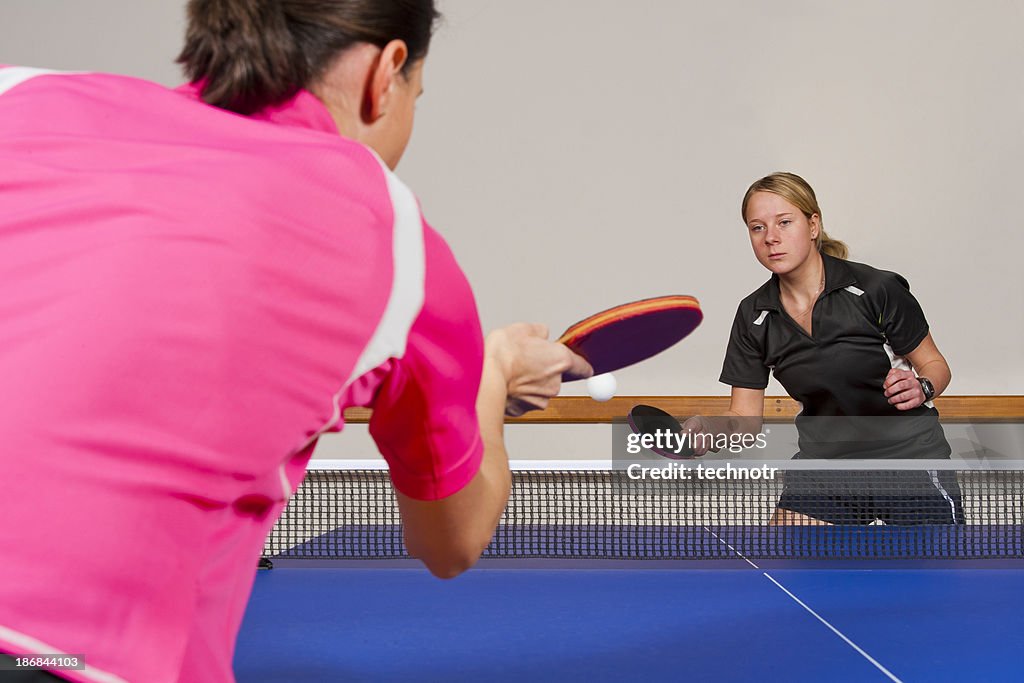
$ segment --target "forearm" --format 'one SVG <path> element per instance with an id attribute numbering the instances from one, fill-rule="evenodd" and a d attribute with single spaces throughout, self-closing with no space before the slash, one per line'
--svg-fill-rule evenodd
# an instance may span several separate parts
<path id="1" fill-rule="evenodd" d="M 723 428 L 729 434 L 756 434 L 760 433 L 763 422 L 764 390 L 733 388 L 731 395 L 729 408 L 722 414 Z"/>
<path id="2" fill-rule="evenodd" d="M 723 412 L 722 416 L 710 418 L 716 421 L 715 425 L 720 427 L 720 431 L 728 435 L 739 434 L 744 435 L 749 434 L 754 435 L 759 434 L 763 425 L 763 415 L 746 415 L 730 409 Z"/>
<path id="3" fill-rule="evenodd" d="M 941 395 L 948 386 L 951 380 L 951 371 L 948 365 L 944 359 L 940 358 L 928 362 L 914 368 L 918 376 L 926 378 L 930 381 L 934 388 L 935 392 L 935 397 Z"/>
<path id="4" fill-rule="evenodd" d="M 420 559 L 432 573 L 441 578 L 451 578 L 473 566 L 492 538 L 508 499 L 511 479 L 503 438 L 503 419 L 506 390 L 502 373 L 489 362 L 485 362 L 477 402 L 478 418 L 484 449 L 481 465 L 473 479 L 460 491 L 441 500 L 421 501 L 397 494 L 404 525 L 405 543 L 409 554 Z"/>
<path id="5" fill-rule="evenodd" d="M 489 360 L 484 363 L 477 403 L 477 411 L 481 434 L 484 445 L 484 453 L 478 477 L 482 478 L 485 491 L 483 497 L 485 503 L 480 515 L 481 520 L 486 523 L 488 537 L 493 536 L 494 531 L 506 506 L 511 486 L 511 475 L 504 440 L 504 417 L 507 394 L 506 383 L 504 377 L 495 364 Z"/>
<path id="6" fill-rule="evenodd" d="M 949 385 L 951 378 L 951 370 L 946 360 L 937 347 L 930 332 L 915 349 L 905 356 L 919 377 L 927 378 L 934 388 L 935 396 L 942 394 Z"/>
<path id="7" fill-rule="evenodd" d="M 763 390 L 755 390 L 734 388 L 731 395 L 730 405 L 728 409 L 717 415 L 708 416 L 704 415 L 691 417 L 683 426 L 687 432 L 711 435 L 712 444 L 702 441 L 694 445 L 694 455 L 702 455 L 711 450 L 717 450 L 719 441 L 723 436 L 730 441 L 734 435 L 757 437 L 760 432 L 763 421 Z"/>
<path id="8" fill-rule="evenodd" d="M 473 479 L 461 490 L 441 500 L 419 501 L 397 494 L 405 529 L 405 542 L 410 554 L 421 559 L 434 574 L 441 577 L 455 576 L 473 565 L 490 542 L 506 506 L 511 486 L 511 478 L 504 438 L 504 418 L 507 410 L 525 411 L 544 407 L 552 396 L 557 395 L 562 376 L 587 377 L 593 372 L 584 359 L 571 353 L 564 345 L 546 341 L 547 329 L 540 325 L 517 324 L 492 332 L 485 341 L 482 374 L 475 407 L 483 450 L 482 462 Z"/>

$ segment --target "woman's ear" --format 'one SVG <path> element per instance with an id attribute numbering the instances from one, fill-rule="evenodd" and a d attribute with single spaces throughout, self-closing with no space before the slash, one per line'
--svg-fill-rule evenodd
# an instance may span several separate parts
<path id="1" fill-rule="evenodd" d="M 408 48 L 404 41 L 398 40 L 392 40 L 381 50 L 373 67 L 373 72 L 369 80 L 362 110 L 366 119 L 365 123 L 371 124 L 387 114 L 390 98 L 396 79 L 400 77 L 408 58 Z"/>

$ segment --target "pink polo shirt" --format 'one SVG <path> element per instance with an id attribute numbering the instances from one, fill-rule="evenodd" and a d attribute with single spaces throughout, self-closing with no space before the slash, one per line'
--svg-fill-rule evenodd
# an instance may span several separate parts
<path id="1" fill-rule="evenodd" d="M 170 90 L 141 80 L 102 74 L 61 74 L 0 66 L 0 549 L 0 652 L 85 655 L 87 670 L 59 672 L 74 681 L 230 682 L 234 643 L 266 534 L 300 480 L 318 435 L 342 429 L 342 410 L 349 405 L 373 405 L 372 431 L 400 491 L 419 499 L 435 499 L 459 491 L 477 472 L 483 451 L 474 410 L 482 359 L 482 340 L 472 292 L 444 241 L 423 220 L 413 194 L 365 147 L 340 137 L 325 107 L 309 92 L 257 117 L 243 117 L 201 104 L 193 88 Z"/>

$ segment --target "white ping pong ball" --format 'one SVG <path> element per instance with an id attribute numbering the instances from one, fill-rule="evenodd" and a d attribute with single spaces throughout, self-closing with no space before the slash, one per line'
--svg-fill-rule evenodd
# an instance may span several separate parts
<path id="1" fill-rule="evenodd" d="M 586 386 L 589 396 L 596 401 L 603 402 L 608 400 L 614 397 L 617 387 L 615 376 L 609 373 L 592 376 L 586 380 Z"/>

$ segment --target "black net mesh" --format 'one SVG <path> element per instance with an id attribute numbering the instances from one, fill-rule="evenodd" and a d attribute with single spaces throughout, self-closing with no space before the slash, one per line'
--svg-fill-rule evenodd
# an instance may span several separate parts
<path id="1" fill-rule="evenodd" d="M 638 559 L 811 558 L 1024 558 L 1024 471 L 832 471 L 798 470 L 778 473 L 773 479 L 707 480 L 634 480 L 623 471 L 607 470 L 514 471 L 510 502 L 485 557 L 518 558 Z M 271 558 L 316 559 L 381 559 L 406 557 L 398 508 L 386 470 L 311 470 L 266 541 L 264 556 Z"/>

